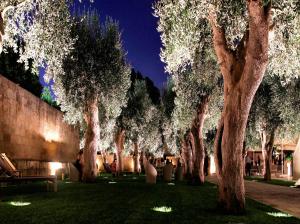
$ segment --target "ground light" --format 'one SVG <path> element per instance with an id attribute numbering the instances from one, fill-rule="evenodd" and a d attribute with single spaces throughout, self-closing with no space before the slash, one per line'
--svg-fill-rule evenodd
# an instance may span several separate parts
<path id="1" fill-rule="evenodd" d="M 168 183 L 168 185 L 173 186 L 176 184 L 174 183 Z"/>
<path id="2" fill-rule="evenodd" d="M 160 206 L 162 207 L 156 207 L 152 208 L 152 210 L 157 212 L 168 213 L 172 212 L 172 208 L 170 207 L 164 206 Z"/>
<path id="3" fill-rule="evenodd" d="M 292 217 L 292 215 L 286 213 L 278 212 L 267 212 L 268 215 L 276 217 L 285 218 Z"/>
<path id="4" fill-rule="evenodd" d="M 110 182 L 107 183 L 109 184 L 114 184 L 118 183 L 114 181 L 110 181 Z"/>
<path id="5" fill-rule="evenodd" d="M 31 204 L 31 202 L 27 202 L 17 201 L 12 201 L 8 203 L 11 204 L 9 205 L 20 207 L 27 206 Z"/>

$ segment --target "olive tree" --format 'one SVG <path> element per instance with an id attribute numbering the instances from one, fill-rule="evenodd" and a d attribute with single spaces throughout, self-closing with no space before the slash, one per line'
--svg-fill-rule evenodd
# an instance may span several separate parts
<path id="1" fill-rule="evenodd" d="M 162 0 L 155 3 L 155 13 L 159 18 L 158 29 L 161 33 L 161 37 L 164 47 L 161 54 L 163 60 L 167 65 L 167 70 L 171 72 L 183 69 L 196 63 L 205 64 L 194 56 L 208 45 L 214 50 L 224 82 L 224 105 L 215 140 L 215 156 L 217 168 L 217 174 L 219 185 L 219 203 L 225 210 L 235 213 L 243 212 L 245 208 L 245 193 L 243 177 L 243 168 L 242 155 L 245 132 L 249 112 L 255 93 L 259 86 L 265 73 L 270 57 L 270 66 L 276 67 L 279 74 L 288 77 L 296 75 L 295 71 L 299 70 L 299 63 L 297 59 L 299 55 L 299 2 L 295 0 L 238 0 L 224 0 L 220 1 L 214 0 L 205 0 L 201 1 L 193 0 Z M 284 71 L 280 69 L 282 62 L 290 64 Z"/>
<path id="2" fill-rule="evenodd" d="M 121 38 L 117 23 L 109 19 L 101 26 L 99 16 L 96 12 L 87 12 L 80 16 L 75 16 L 71 34 L 73 38 L 77 38 L 72 51 L 63 62 L 63 71 L 55 81 L 54 90 L 57 96 L 57 101 L 61 106 L 62 110 L 66 112 L 66 118 L 70 123 L 79 121 L 83 121 L 86 127 L 84 135 L 85 142 L 84 147 L 84 162 L 83 179 L 86 181 L 94 181 L 96 173 L 96 154 L 100 147 L 101 132 L 104 132 L 103 139 L 108 139 L 107 145 L 112 138 L 108 138 L 114 133 L 106 133 L 113 130 L 115 120 L 121 112 L 121 108 L 127 103 L 126 94 L 130 84 L 130 69 L 125 60 L 125 53 L 122 47 Z M 99 126 L 99 117 L 102 122 Z"/>
<path id="3" fill-rule="evenodd" d="M 176 94 L 175 101 L 175 107 L 173 113 L 173 122 L 175 131 L 184 135 L 187 131 L 188 133 L 190 146 L 193 153 L 183 152 L 183 155 L 191 155 L 193 158 L 185 158 L 184 161 L 192 160 L 193 167 L 190 171 L 192 182 L 196 184 L 204 184 L 204 172 L 205 146 L 204 144 L 205 133 L 212 128 L 215 127 L 220 116 L 220 108 L 222 100 L 220 96 L 221 90 L 217 84 L 218 80 L 203 81 L 196 72 L 188 72 L 190 73 L 176 74 L 171 77 L 174 81 L 174 90 Z M 211 70 L 207 70 L 207 74 L 210 74 Z M 185 151 L 190 148 L 184 147 Z M 217 76 L 211 75 L 212 78 Z M 185 139 L 182 135 L 181 139 Z"/>
<path id="4" fill-rule="evenodd" d="M 265 180 L 271 180 L 271 172 L 272 152 L 276 137 L 288 140 L 294 139 L 299 132 L 300 118 L 299 114 L 300 110 L 299 105 L 299 79 L 295 80 L 287 84 L 283 82 L 283 80 L 277 76 L 266 76 L 263 80 L 255 96 L 250 112 L 248 124 L 248 134 L 260 142 L 262 151 L 264 172 L 263 173 Z"/>
<path id="5" fill-rule="evenodd" d="M 118 127 L 125 132 L 125 141 L 133 144 L 134 167 L 134 171 L 138 173 L 140 166 L 140 154 L 144 154 L 146 152 L 156 155 L 160 153 L 159 150 L 161 143 L 160 123 L 161 117 L 160 111 L 158 107 L 151 99 L 147 89 L 146 81 L 142 79 L 134 79 L 131 88 L 128 93 L 129 93 L 127 106 L 123 108 L 122 112 L 118 121 Z M 130 147 L 124 150 L 131 151 Z"/>

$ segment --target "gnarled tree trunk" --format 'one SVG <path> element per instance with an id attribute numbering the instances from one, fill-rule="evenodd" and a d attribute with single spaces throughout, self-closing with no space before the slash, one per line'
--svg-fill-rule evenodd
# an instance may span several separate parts
<path id="1" fill-rule="evenodd" d="M 219 203 L 227 212 L 234 213 L 243 213 L 245 210 L 245 193 L 243 175 L 243 162 L 242 154 L 246 125 L 251 105 L 255 94 L 261 82 L 267 66 L 268 60 L 268 39 L 270 20 L 270 15 L 271 1 L 265 7 L 262 0 L 247 0 L 247 4 L 249 16 L 249 27 L 235 52 L 228 48 L 225 36 L 225 31 L 217 23 L 216 19 L 213 14 L 209 19 L 213 33 L 213 41 L 215 50 L 224 81 L 224 106 L 215 141 L 215 155 L 219 188 Z"/>
<path id="2" fill-rule="evenodd" d="M 85 135 L 84 158 L 83 173 L 83 181 L 86 182 L 94 182 L 97 174 L 97 167 L 96 162 L 97 154 L 97 150 L 99 146 L 100 134 L 99 120 L 98 111 L 98 102 L 96 99 L 89 102 L 88 102 L 84 115 L 85 120 L 87 125 L 87 127 Z"/>
<path id="3" fill-rule="evenodd" d="M 203 98 L 201 103 L 197 109 L 197 114 L 192 126 L 191 130 L 192 136 L 193 134 L 194 146 L 194 153 L 193 157 L 194 159 L 193 166 L 194 164 L 192 177 L 193 181 L 193 184 L 203 184 L 205 180 L 204 168 L 205 152 L 203 138 L 203 127 L 205 119 L 205 114 L 207 113 L 209 98 L 208 96 L 203 97 Z"/>
<path id="4" fill-rule="evenodd" d="M 136 142 L 134 142 L 134 153 L 133 157 L 134 161 L 134 173 L 136 173 L 136 174 L 140 173 L 140 160 L 138 147 L 138 143 Z"/>
<path id="5" fill-rule="evenodd" d="M 115 140 L 115 144 L 117 149 L 116 156 L 117 161 L 116 168 L 117 173 L 120 174 L 122 171 L 123 173 L 123 154 L 124 148 L 125 134 L 125 130 L 119 129 L 116 134 Z"/>
<path id="6" fill-rule="evenodd" d="M 272 129 L 268 136 L 267 131 L 261 131 L 260 135 L 261 137 L 262 150 L 263 162 L 263 170 L 264 180 L 268 181 L 271 180 L 271 173 L 272 155 L 272 150 L 274 145 L 275 133 L 275 129 Z"/>

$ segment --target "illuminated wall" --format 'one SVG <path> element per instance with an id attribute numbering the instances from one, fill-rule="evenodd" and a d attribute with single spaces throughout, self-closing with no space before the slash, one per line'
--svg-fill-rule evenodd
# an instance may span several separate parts
<path id="1" fill-rule="evenodd" d="M 72 162 L 76 159 L 76 155 L 79 149 L 79 136 L 78 129 L 70 126 L 63 122 L 63 114 L 59 111 L 7 79 L 0 75 L 0 152 L 3 152 L 7 154 L 9 158 L 16 160 L 56 161 L 65 162 Z"/>

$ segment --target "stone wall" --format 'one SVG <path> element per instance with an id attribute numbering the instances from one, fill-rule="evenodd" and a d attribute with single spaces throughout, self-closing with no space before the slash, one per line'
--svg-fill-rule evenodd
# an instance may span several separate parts
<path id="1" fill-rule="evenodd" d="M 12 82 L 0 75 L 0 152 L 6 153 L 8 157 L 14 160 L 49 161 L 72 162 L 76 159 L 76 155 L 79 149 L 79 133 L 77 128 L 70 126 L 63 121 L 63 114 L 59 111 L 41 100 Z"/>

